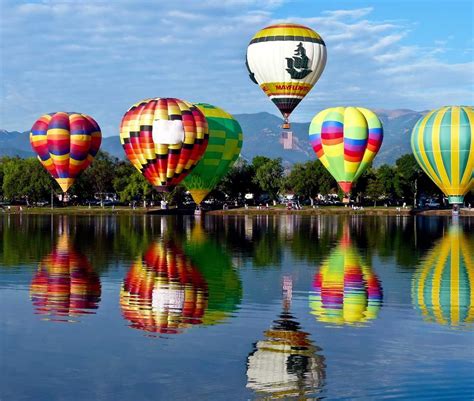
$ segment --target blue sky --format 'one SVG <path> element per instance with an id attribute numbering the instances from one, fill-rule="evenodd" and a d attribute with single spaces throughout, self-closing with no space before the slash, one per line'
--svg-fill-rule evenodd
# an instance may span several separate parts
<path id="1" fill-rule="evenodd" d="M 178 97 L 194 102 L 207 102 L 222 107 L 232 113 L 249 113 L 258 111 L 279 112 L 257 86 L 250 82 L 243 62 L 248 42 L 255 32 L 265 26 L 278 21 L 292 21 L 310 26 L 323 37 L 327 44 L 328 62 L 321 79 L 292 115 L 293 121 L 306 121 L 323 108 L 339 105 L 358 105 L 377 109 L 405 108 L 424 110 L 451 104 L 473 104 L 474 83 L 473 30 L 474 7 L 472 1 L 396 1 L 250 0 L 198 0 L 151 1 L 135 0 L 95 1 L 54 0 L 28 1 L 1 0 L 2 23 L 0 27 L 1 97 L 0 129 L 27 130 L 41 114 L 53 111 L 78 111 L 90 114 L 99 122 L 105 135 L 117 135 L 121 117 L 130 105 L 146 97 Z"/>

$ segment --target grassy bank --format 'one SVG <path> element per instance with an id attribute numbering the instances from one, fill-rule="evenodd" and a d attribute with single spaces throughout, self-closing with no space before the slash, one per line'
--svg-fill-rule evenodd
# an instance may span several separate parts
<path id="1" fill-rule="evenodd" d="M 430 210 L 398 209 L 394 207 L 370 207 L 359 210 L 343 207 L 325 207 L 315 208 L 307 207 L 301 210 L 287 210 L 286 208 L 277 206 L 266 209 L 259 209 L 252 207 L 247 209 L 243 208 L 237 208 L 225 210 L 218 210 L 208 211 L 207 214 L 214 215 L 283 215 L 287 214 L 302 215 L 378 215 L 382 216 L 387 215 L 418 215 L 451 216 L 451 210 Z M 10 210 L 6 209 L 0 211 L 0 215 L 17 214 L 40 215 L 49 215 L 53 214 L 62 215 L 136 215 L 153 214 L 160 215 L 193 214 L 193 210 L 177 209 L 162 210 L 158 208 L 144 208 L 142 207 L 133 209 L 129 207 L 93 207 L 81 206 L 59 207 L 53 209 L 46 207 L 36 207 L 30 208 L 15 206 L 11 206 Z M 474 216 L 474 209 L 461 209 L 461 215 L 466 216 Z"/>

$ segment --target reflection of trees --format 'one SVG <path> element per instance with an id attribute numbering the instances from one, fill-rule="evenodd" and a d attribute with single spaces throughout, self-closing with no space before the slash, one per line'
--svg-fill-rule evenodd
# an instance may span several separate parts
<path id="1" fill-rule="evenodd" d="M 459 227 L 453 226 L 447 233 L 427 254 L 413 276 L 412 287 L 412 299 L 415 306 L 421 313 L 425 320 L 445 325 L 455 326 L 468 323 L 474 323 L 474 264 L 474 236 L 464 234 Z"/>
<path id="2" fill-rule="evenodd" d="M 254 344 L 254 349 L 249 355 L 247 361 L 247 387 L 255 391 L 260 399 L 283 399 L 300 400 L 319 392 L 325 379 L 325 358 L 317 352 L 322 350 L 313 344 L 308 333 L 301 330 L 301 326 L 289 312 L 289 306 L 291 299 L 291 294 L 284 302 L 283 310 L 278 319 L 274 321 L 272 327 L 264 333 L 265 338 Z"/>
<path id="3" fill-rule="evenodd" d="M 37 314 L 46 315 L 48 319 L 60 321 L 72 321 L 71 318 L 92 313 L 98 306 L 101 294 L 101 286 L 99 277 L 93 270 L 86 257 L 77 251 L 71 244 L 67 233 L 62 233 L 51 253 L 42 260 L 30 286 L 30 295 Z"/>
<path id="4" fill-rule="evenodd" d="M 0 267 L 17 266 L 23 264 L 27 264 L 38 261 L 49 252 L 51 251 L 53 240 L 50 230 L 51 218 L 44 216 L 33 216 L 9 215 L 0 218 Z"/>
<path id="5" fill-rule="evenodd" d="M 323 263 L 314 278 L 313 291 L 309 298 L 312 311 L 319 321 L 338 324 L 358 324 L 377 317 L 382 301 L 382 288 L 379 280 L 370 267 L 363 260 L 356 248 L 352 245 L 348 225 L 345 225 L 343 235 L 339 244 L 329 255 Z"/>

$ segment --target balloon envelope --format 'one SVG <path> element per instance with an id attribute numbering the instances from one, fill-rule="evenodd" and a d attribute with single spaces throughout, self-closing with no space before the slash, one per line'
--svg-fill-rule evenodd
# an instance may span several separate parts
<path id="1" fill-rule="evenodd" d="M 264 92 L 275 104 L 286 119 L 312 88 L 319 78 L 323 71 L 326 63 L 326 46 L 320 35 L 311 29 L 301 25 L 289 23 L 283 23 L 266 27 L 255 34 L 250 43 L 247 50 L 246 64 L 249 72 L 250 78 L 259 85 Z"/>
<path id="2" fill-rule="evenodd" d="M 445 107 L 432 111 L 418 121 L 412 131 L 411 144 L 414 155 L 418 163 L 425 172 L 448 197 L 450 204 L 463 203 L 464 196 L 474 185 L 474 108 L 470 106 L 453 106 Z"/>
<path id="3" fill-rule="evenodd" d="M 343 191 L 349 194 L 353 183 L 367 168 L 375 157 L 381 146 L 383 138 L 383 129 L 382 124 L 376 114 L 367 109 L 358 107 L 336 107 L 323 110 L 314 117 L 309 128 L 309 138 L 314 151 L 324 166 L 336 180 Z"/>
<path id="4" fill-rule="evenodd" d="M 58 183 L 65 193 L 79 174 L 90 165 L 99 150 L 101 142 L 101 133 L 99 125 L 93 118 L 85 114 L 69 112 L 58 112 L 43 115 L 34 123 L 30 133 L 30 142 L 41 163 Z"/>
<path id="5" fill-rule="evenodd" d="M 204 198 L 208 195 L 225 175 L 236 161 L 241 152 L 243 136 L 242 131 L 239 123 L 232 116 L 222 109 L 208 104 L 201 103 L 196 105 L 206 118 L 209 126 L 209 143 L 202 157 L 195 168 L 191 172 L 184 180 L 183 183 L 190 193 L 196 203 L 200 204 Z"/>
<path id="6" fill-rule="evenodd" d="M 208 142 L 208 125 L 206 119 L 202 113 L 195 105 L 179 99 L 169 98 L 156 98 L 142 100 L 131 107 L 125 114 L 122 120 L 120 130 L 120 138 L 127 157 L 152 185 L 161 191 L 168 191 L 181 182 L 197 164 L 206 149 Z"/>

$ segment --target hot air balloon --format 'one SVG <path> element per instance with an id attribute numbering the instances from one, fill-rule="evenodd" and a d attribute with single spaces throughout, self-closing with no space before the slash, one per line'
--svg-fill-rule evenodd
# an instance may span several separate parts
<path id="1" fill-rule="evenodd" d="M 200 204 L 204 199 L 215 187 L 232 166 L 239 156 L 242 145 L 243 134 L 239 123 L 229 114 L 222 109 L 208 104 L 201 103 L 196 105 L 206 118 L 209 126 L 209 142 L 206 150 L 201 159 L 189 175 L 184 179 L 183 184 L 187 188 L 196 204 Z"/>
<path id="2" fill-rule="evenodd" d="M 41 163 L 58 183 L 63 191 L 67 192 L 77 176 L 90 165 L 99 150 L 101 142 L 101 133 L 99 125 L 93 118 L 85 114 L 69 112 L 57 112 L 43 115 L 34 123 L 30 133 L 30 142 L 33 149 L 37 154 Z"/>
<path id="3" fill-rule="evenodd" d="M 444 107 L 432 111 L 418 121 L 412 130 L 411 144 L 414 155 L 418 163 L 425 172 L 447 196 L 450 204 L 462 204 L 465 195 L 474 185 L 474 106 L 454 106 Z"/>
<path id="4" fill-rule="evenodd" d="M 336 180 L 341 188 L 346 194 L 350 193 L 353 183 L 367 168 L 375 157 L 381 146 L 383 138 L 383 131 L 382 124 L 376 114 L 367 109 L 358 107 L 336 107 L 323 110 L 314 117 L 309 128 L 309 138 L 314 151 L 324 166 Z"/>
<path id="5" fill-rule="evenodd" d="M 311 312 L 320 321 L 325 323 L 356 325 L 375 319 L 381 307 L 383 294 L 380 282 L 369 266 L 365 264 L 350 240 L 348 227 L 345 227 L 343 238 L 335 250 L 331 252 L 328 258 L 322 265 L 319 272 L 315 275 L 313 285 L 313 292 L 309 297 Z"/>
<path id="6" fill-rule="evenodd" d="M 130 323 L 130 327 L 153 333 L 170 334 L 181 333 L 185 329 L 193 325 L 201 324 L 208 298 L 207 284 L 199 271 L 182 251 L 173 241 L 160 240 L 153 243 L 143 257 L 135 262 L 125 278 L 120 295 L 120 303 L 123 315 Z"/>
<path id="7" fill-rule="evenodd" d="M 76 317 L 87 314 L 92 314 L 98 307 L 101 295 L 101 287 L 100 280 L 85 256 L 76 251 L 69 241 L 67 234 L 62 234 L 54 250 L 42 260 L 30 286 L 30 296 L 37 314 L 44 315 L 49 320 L 72 322 Z"/>
<path id="8" fill-rule="evenodd" d="M 255 343 L 254 349 L 249 355 L 247 361 L 247 388 L 251 389 L 257 393 L 257 399 L 269 399 L 302 400 L 309 396 L 319 393 L 325 379 L 325 358 L 318 353 L 321 349 L 313 344 L 308 333 L 301 330 L 301 326 L 289 312 L 289 302 L 285 300 L 283 310 L 278 319 L 274 321 L 272 327 L 264 333 L 265 339 Z"/>
<path id="9" fill-rule="evenodd" d="M 255 34 L 250 42 L 247 50 L 246 63 L 251 80 L 259 85 L 264 92 L 276 105 L 284 117 L 284 123 L 283 128 L 290 129 L 288 118 L 292 112 L 317 82 L 324 69 L 326 62 L 326 46 L 320 35 L 311 29 L 301 25 L 289 23 L 283 23 L 266 27 Z"/>
<path id="10" fill-rule="evenodd" d="M 427 255 L 414 274 L 412 282 L 412 299 L 416 309 L 422 313 L 424 320 L 454 327 L 464 326 L 474 323 L 474 237 L 464 234 L 459 226 L 452 226 L 446 236 L 439 241 Z"/>
<path id="11" fill-rule="evenodd" d="M 143 100 L 133 105 L 125 114 L 122 120 L 120 130 L 120 139 L 127 157 L 131 162 L 158 191 L 168 191 L 181 182 L 197 164 L 205 151 L 208 143 L 208 126 L 206 118 L 196 106 L 183 100 L 171 98 L 155 98 Z"/>

